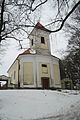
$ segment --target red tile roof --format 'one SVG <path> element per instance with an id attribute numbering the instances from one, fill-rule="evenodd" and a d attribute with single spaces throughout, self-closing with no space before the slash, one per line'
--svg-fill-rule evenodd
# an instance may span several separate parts
<path id="1" fill-rule="evenodd" d="M 50 32 L 50 30 L 46 29 L 43 25 L 38 22 L 35 26 L 34 28 L 40 29 L 45 31 Z"/>
<path id="2" fill-rule="evenodd" d="M 22 55 L 31 54 L 30 50 L 32 49 L 30 48 L 26 50 L 22 53 L 18 55 Z"/>

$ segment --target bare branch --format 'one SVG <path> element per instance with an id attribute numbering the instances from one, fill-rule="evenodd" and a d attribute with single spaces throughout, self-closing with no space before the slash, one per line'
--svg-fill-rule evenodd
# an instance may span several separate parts
<path id="1" fill-rule="evenodd" d="M 56 32 L 60 31 L 63 27 L 65 22 L 73 12 L 77 7 L 80 3 L 80 1 L 77 3 L 76 4 L 67 15 L 63 20 L 62 23 L 58 29 L 56 30 L 50 31 L 52 32 Z"/>
<path id="2" fill-rule="evenodd" d="M 22 40 L 21 40 L 13 36 L 6 36 L 6 38 L 11 38 L 16 40 L 17 41 L 24 41 Z"/>
<path id="3" fill-rule="evenodd" d="M 48 0 L 44 0 L 46 1 L 42 2 L 39 4 L 33 9 L 31 9 L 32 13 L 34 11 L 40 6 L 46 3 Z"/>
<path id="4" fill-rule="evenodd" d="M 49 26 L 50 25 L 58 22 L 62 22 L 62 19 L 58 20 L 56 20 L 44 26 Z"/>
<path id="5" fill-rule="evenodd" d="M 19 42 L 19 45 L 22 50 L 22 46 L 21 41 L 24 41 L 22 40 L 21 40 L 13 36 L 6 36 L 6 38 L 10 38 L 14 39 Z"/>
<path id="6" fill-rule="evenodd" d="M 10 31 L 2 35 L 2 37 L 7 36 L 9 34 L 10 34 L 16 30 L 20 29 L 21 28 L 16 28 L 14 29 L 13 29 Z"/>

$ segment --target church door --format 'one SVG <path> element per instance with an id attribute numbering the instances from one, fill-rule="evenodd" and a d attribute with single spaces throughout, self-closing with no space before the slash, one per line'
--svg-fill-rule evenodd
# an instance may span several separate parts
<path id="1" fill-rule="evenodd" d="M 42 82 L 42 88 L 45 89 L 49 89 L 49 78 L 47 77 L 43 77 L 41 78 Z"/>

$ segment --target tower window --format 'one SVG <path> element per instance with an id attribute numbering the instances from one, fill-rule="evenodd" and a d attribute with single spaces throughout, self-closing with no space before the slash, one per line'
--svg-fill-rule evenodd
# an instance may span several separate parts
<path id="1" fill-rule="evenodd" d="M 41 43 L 45 44 L 45 40 L 44 37 L 41 37 Z"/>
<path id="2" fill-rule="evenodd" d="M 32 40 L 32 47 L 33 45 L 33 38 Z"/>

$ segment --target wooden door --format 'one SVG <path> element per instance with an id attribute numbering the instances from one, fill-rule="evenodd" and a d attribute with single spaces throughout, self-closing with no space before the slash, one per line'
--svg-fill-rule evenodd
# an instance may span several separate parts
<path id="1" fill-rule="evenodd" d="M 46 78 L 43 77 L 41 78 L 42 82 L 42 88 L 45 89 L 49 89 L 49 78 L 45 77 Z"/>

